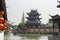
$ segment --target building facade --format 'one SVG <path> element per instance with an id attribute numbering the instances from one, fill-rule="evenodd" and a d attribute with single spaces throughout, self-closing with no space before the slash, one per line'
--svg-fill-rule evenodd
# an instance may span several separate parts
<path id="1" fill-rule="evenodd" d="M 56 14 L 58 15 L 52 16 L 50 17 L 52 17 L 53 25 L 53 34 L 56 34 L 57 32 L 57 35 L 59 31 L 60 33 L 60 15 Z M 54 30 L 54 29 L 58 29 L 58 31 L 56 32 Z"/>
<path id="2" fill-rule="evenodd" d="M 31 12 L 27 13 L 28 17 L 26 17 L 27 19 L 26 24 L 27 28 L 36 28 L 36 29 L 40 27 L 41 22 L 40 19 L 42 19 L 38 17 L 42 14 L 40 14 L 36 11 L 38 10 L 31 10 Z"/>

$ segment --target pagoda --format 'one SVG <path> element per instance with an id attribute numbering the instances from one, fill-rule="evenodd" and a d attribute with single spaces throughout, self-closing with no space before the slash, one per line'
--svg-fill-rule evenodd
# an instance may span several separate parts
<path id="1" fill-rule="evenodd" d="M 40 26 L 41 22 L 40 19 L 42 19 L 38 17 L 42 14 L 40 14 L 36 11 L 38 10 L 31 10 L 31 12 L 27 13 L 28 17 L 26 17 L 27 19 L 26 24 L 27 28 L 33 28 L 38 29 Z"/>

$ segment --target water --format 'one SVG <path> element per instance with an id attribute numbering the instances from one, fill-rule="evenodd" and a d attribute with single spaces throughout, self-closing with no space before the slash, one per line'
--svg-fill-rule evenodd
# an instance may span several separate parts
<path id="1" fill-rule="evenodd" d="M 11 32 L 9 36 L 9 34 L 7 35 L 5 35 L 5 40 L 48 40 L 48 36 L 46 35 L 34 34 L 25 34 L 13 35 Z"/>

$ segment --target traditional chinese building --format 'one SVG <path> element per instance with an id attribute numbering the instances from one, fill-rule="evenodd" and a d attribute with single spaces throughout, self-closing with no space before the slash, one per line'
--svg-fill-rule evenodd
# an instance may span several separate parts
<path id="1" fill-rule="evenodd" d="M 59 32 L 60 34 L 60 16 L 58 15 L 54 15 L 56 16 L 50 16 L 52 17 L 53 25 L 53 34 L 55 34 Z M 56 33 L 54 30 L 54 29 L 59 29 Z"/>
<path id="2" fill-rule="evenodd" d="M 38 10 L 31 10 L 31 12 L 27 13 L 28 17 L 26 17 L 27 19 L 26 24 L 27 28 L 34 28 L 38 29 L 40 26 L 41 22 L 40 19 L 42 19 L 38 17 L 42 14 L 40 14 L 36 11 Z"/>
<path id="3" fill-rule="evenodd" d="M 6 6 L 5 0 L 0 0 L 0 11 L 4 11 L 3 19 L 4 18 L 6 21 L 7 19 L 7 17 Z"/>

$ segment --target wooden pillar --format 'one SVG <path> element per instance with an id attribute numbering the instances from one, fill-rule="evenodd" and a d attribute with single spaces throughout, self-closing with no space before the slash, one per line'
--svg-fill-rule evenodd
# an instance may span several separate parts
<path id="1" fill-rule="evenodd" d="M 41 26 L 39 24 L 39 35 L 40 33 L 40 28 Z"/>
<path id="2" fill-rule="evenodd" d="M 53 22 L 53 36 L 54 34 L 54 20 Z"/>
<path id="3" fill-rule="evenodd" d="M 35 33 L 35 26 L 33 26 L 33 31 L 34 29 L 33 33 Z"/>
<path id="4" fill-rule="evenodd" d="M 30 27 L 29 25 L 29 35 L 30 33 L 31 25 Z"/>
<path id="5" fill-rule="evenodd" d="M 60 33 L 60 21 L 58 24 L 59 31 Z"/>

